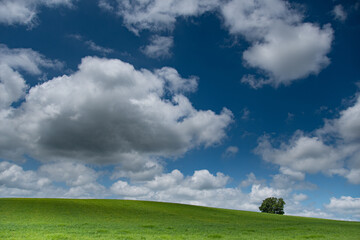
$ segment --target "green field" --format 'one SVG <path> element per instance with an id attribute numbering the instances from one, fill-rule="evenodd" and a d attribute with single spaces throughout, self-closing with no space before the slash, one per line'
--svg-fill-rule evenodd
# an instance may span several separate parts
<path id="1" fill-rule="evenodd" d="M 62 199 L 0 199 L 0 239 L 131 239 L 353 239 L 360 240 L 360 222 L 348 222 L 267 214 L 260 213 L 210 208 L 168 203 L 118 200 L 84 200 Z"/>

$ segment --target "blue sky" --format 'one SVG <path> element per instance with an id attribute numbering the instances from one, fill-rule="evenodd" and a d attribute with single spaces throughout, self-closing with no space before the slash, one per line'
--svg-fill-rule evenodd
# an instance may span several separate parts
<path id="1" fill-rule="evenodd" d="M 256 211 L 262 200 L 269 196 L 282 197 L 286 200 L 285 214 L 336 219 L 360 220 L 360 99 L 359 95 L 360 79 L 360 1 L 293 1 L 273 0 L 255 1 L 247 0 L 147 1 L 85 0 L 3 0 L 0 6 L 0 197 L 47 197 L 139 199 L 175 202 Z"/>

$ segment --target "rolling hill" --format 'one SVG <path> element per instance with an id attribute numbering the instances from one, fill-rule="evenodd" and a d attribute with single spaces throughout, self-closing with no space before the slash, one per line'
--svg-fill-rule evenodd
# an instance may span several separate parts
<path id="1" fill-rule="evenodd" d="M 14 199 L 2 198 L 0 202 L 0 239 L 145 239 L 353 239 L 360 240 L 360 222 L 350 222 L 298 217 L 274 215 L 270 214 L 211 208 L 178 204 L 142 201 L 99 199 Z"/>

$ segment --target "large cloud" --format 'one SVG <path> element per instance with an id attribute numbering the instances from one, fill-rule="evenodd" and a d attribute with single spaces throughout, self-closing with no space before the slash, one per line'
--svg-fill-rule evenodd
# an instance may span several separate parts
<path id="1" fill-rule="evenodd" d="M 65 6 L 70 7 L 75 0 L 2 0 L 0 3 L 0 23 L 10 25 L 17 24 L 28 25 L 32 25 L 36 23 L 36 18 L 40 7 L 44 6 L 48 7 Z"/>
<path id="2" fill-rule="evenodd" d="M 136 158 L 143 158 L 145 163 L 149 157 L 172 157 L 184 153 L 190 149 L 201 145 L 210 146 L 219 143 L 226 135 L 225 130 L 232 121 L 232 113 L 224 108 L 219 115 L 210 110 L 204 111 L 195 109 L 182 93 L 196 90 L 197 85 L 195 76 L 188 79 L 181 78 L 175 69 L 166 67 L 153 72 L 143 69 L 137 70 L 130 64 L 114 59 L 104 59 L 92 57 L 86 57 L 82 61 L 77 72 L 71 75 L 58 77 L 31 88 L 24 101 L 20 107 L 7 109 L 1 112 L 0 143 L 0 153 L 1 157 L 10 159 L 21 158 L 23 154 L 28 154 L 42 161 L 61 160 L 77 160 L 96 163 L 120 163 L 131 162 Z"/>
<path id="3" fill-rule="evenodd" d="M 303 178 L 303 173 L 313 173 L 322 172 L 326 174 L 336 174 L 346 177 L 350 183 L 356 184 L 360 184 L 360 160 L 359 156 L 360 150 L 360 98 L 358 95 L 354 104 L 340 112 L 340 117 L 330 120 L 326 120 L 324 127 L 314 130 L 312 133 L 306 134 L 298 130 L 288 142 L 282 142 L 279 147 L 274 147 L 269 138 L 265 136 L 259 139 L 258 147 L 255 149 L 255 153 L 261 155 L 264 160 L 277 164 L 281 167 L 281 171 L 286 174 L 296 176 Z"/>

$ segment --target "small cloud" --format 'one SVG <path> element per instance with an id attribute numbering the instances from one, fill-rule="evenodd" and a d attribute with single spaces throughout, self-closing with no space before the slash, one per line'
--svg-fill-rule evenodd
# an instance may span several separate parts
<path id="1" fill-rule="evenodd" d="M 289 112 L 288 112 L 286 120 L 286 123 L 288 123 L 294 120 L 294 118 L 295 114 L 293 114 Z"/>
<path id="2" fill-rule="evenodd" d="M 88 47 L 88 48 L 92 50 L 100 53 L 105 55 L 113 52 L 114 50 L 112 49 L 103 47 L 96 44 L 93 41 L 89 40 L 87 41 L 85 41 L 85 43 Z"/>
<path id="3" fill-rule="evenodd" d="M 246 75 L 242 77 L 241 82 L 241 83 L 246 84 L 248 84 L 251 88 L 256 89 L 262 88 L 264 85 L 271 84 L 272 81 L 269 79 L 257 78 L 253 75 Z"/>
<path id="4" fill-rule="evenodd" d="M 337 20 L 343 22 L 347 19 L 347 14 L 344 9 L 342 5 L 340 4 L 335 6 L 332 12 L 335 20 Z"/>
<path id="5" fill-rule="evenodd" d="M 162 36 L 156 35 L 152 37 L 151 37 L 150 41 L 151 41 L 149 45 L 145 46 L 140 49 L 145 55 L 151 58 L 167 58 L 171 57 L 172 54 L 171 54 L 170 50 L 173 46 L 173 37 L 169 36 Z"/>
<path id="6" fill-rule="evenodd" d="M 229 146 L 225 151 L 222 156 L 225 158 L 228 158 L 233 156 L 237 154 L 239 149 L 237 148 L 239 147 L 233 146 Z"/>
<path id="7" fill-rule="evenodd" d="M 242 114 L 241 119 L 244 120 L 249 120 L 250 112 L 248 109 L 249 108 L 245 108 L 242 110 Z"/>

